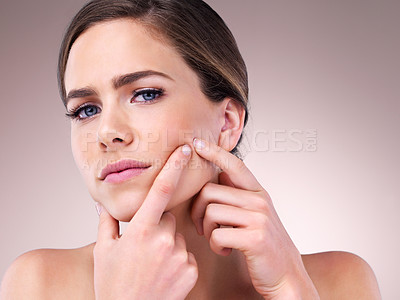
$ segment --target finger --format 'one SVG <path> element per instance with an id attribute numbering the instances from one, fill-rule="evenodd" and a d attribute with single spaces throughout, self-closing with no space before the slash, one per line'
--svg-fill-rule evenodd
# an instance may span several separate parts
<path id="1" fill-rule="evenodd" d="M 188 263 L 195 266 L 197 269 L 197 262 L 193 253 L 192 252 L 188 252 Z"/>
<path id="2" fill-rule="evenodd" d="M 97 241 L 97 242 L 101 243 L 111 239 L 117 239 L 119 236 L 119 222 L 111 216 L 107 210 L 99 204 L 101 208 L 101 212 L 99 216 L 98 232 Z"/>
<path id="3" fill-rule="evenodd" d="M 173 152 L 156 178 L 145 200 L 135 215 L 133 219 L 135 219 L 146 224 L 158 224 L 163 213 L 177 187 L 182 171 L 188 162 L 191 156 L 191 148 L 188 144 L 183 146 L 179 147 Z"/>
<path id="4" fill-rule="evenodd" d="M 255 213 L 243 209 L 227 205 L 217 204 L 212 204 L 208 205 L 206 211 L 203 223 L 203 228 L 205 237 L 209 240 L 211 235 L 212 231 L 221 226 L 247 227 L 251 224 L 252 218 L 257 217 L 253 215 Z"/>
<path id="5" fill-rule="evenodd" d="M 175 244 L 176 248 L 181 249 L 185 249 L 186 251 L 186 243 L 184 237 L 181 233 L 177 232 L 175 234 Z"/>
<path id="6" fill-rule="evenodd" d="M 187 252 L 187 260 L 188 262 L 186 266 L 181 268 L 180 269 L 182 275 L 179 279 L 174 282 L 174 286 L 178 289 L 174 292 L 174 299 L 186 299 L 186 297 L 196 284 L 199 274 L 197 263 L 194 256 L 191 252 Z"/>
<path id="7" fill-rule="evenodd" d="M 213 143 L 196 138 L 193 140 L 193 144 L 197 153 L 202 157 L 207 160 L 213 163 L 225 172 L 229 177 L 230 181 L 236 188 L 240 188 L 245 190 L 258 191 L 263 189 L 255 177 L 252 173 L 246 166 L 243 161 L 231 153 Z"/>
<path id="8" fill-rule="evenodd" d="M 249 236 L 252 232 L 246 229 L 234 228 L 216 228 L 212 233 L 210 239 L 210 249 L 217 254 L 225 256 L 230 253 L 229 249 L 236 249 L 245 252 L 249 249 L 249 240 L 250 242 Z"/>
<path id="9" fill-rule="evenodd" d="M 174 215 L 173 214 L 169 212 L 165 212 L 162 216 L 159 223 L 160 228 L 165 231 L 172 236 L 174 236 L 176 232 L 176 219 Z"/>
<path id="10" fill-rule="evenodd" d="M 206 208 L 210 203 L 225 204 L 254 211 L 263 210 L 268 205 L 266 200 L 262 196 L 257 193 L 238 189 L 228 186 L 208 182 L 202 189 L 196 197 L 193 203 L 191 211 L 191 216 L 194 223 L 199 234 L 203 234 L 202 228 L 202 224 Z"/>

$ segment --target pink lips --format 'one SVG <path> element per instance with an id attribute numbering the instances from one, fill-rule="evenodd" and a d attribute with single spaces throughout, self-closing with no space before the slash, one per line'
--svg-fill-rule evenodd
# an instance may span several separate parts
<path id="1" fill-rule="evenodd" d="M 100 180 L 104 180 L 105 182 L 114 183 L 122 182 L 131 178 L 139 175 L 147 169 L 150 165 L 146 163 L 134 160 L 129 159 L 125 159 L 117 162 L 113 164 L 109 164 L 103 169 L 99 178 Z"/>

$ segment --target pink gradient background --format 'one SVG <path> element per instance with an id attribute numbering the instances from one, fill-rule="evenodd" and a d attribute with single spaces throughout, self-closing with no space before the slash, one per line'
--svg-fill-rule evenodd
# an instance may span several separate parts
<path id="1" fill-rule="evenodd" d="M 398 280 L 400 244 L 399 232 L 400 226 L 399 158 L 400 98 L 400 33 L 400 1 L 341 0 L 337 1 L 277 1 L 207 0 L 209 4 L 225 19 L 235 36 L 248 67 L 250 82 L 250 122 L 245 133 L 251 148 L 245 159 L 246 163 L 270 194 L 285 226 L 301 253 L 335 250 L 350 251 L 363 257 L 375 271 L 384 299 L 400 299 Z M 76 248 L 95 241 L 97 232 L 97 216 L 93 202 L 75 165 L 70 148 L 69 121 L 63 116 L 64 108 L 58 94 L 56 76 L 57 57 L 62 35 L 70 19 L 85 1 L 21 0 L 0 3 L 1 167 L 0 238 L 1 244 L 0 277 L 18 255 L 35 248 Z M 316 130 L 317 149 L 307 149 L 307 130 Z M 302 150 L 286 136 L 296 130 L 301 132 L 294 135 L 302 140 Z"/>

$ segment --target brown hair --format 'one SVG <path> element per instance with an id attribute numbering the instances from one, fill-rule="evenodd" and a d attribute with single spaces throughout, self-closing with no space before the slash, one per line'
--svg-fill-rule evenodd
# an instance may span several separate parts
<path id="1" fill-rule="evenodd" d="M 241 104 L 245 111 L 244 127 L 248 118 L 248 79 L 246 67 L 235 40 L 231 32 L 219 15 L 207 4 L 201 0 L 91 0 L 74 17 L 68 27 L 63 39 L 60 50 L 58 64 L 58 82 L 60 95 L 66 107 L 65 99 L 66 95 L 64 77 L 70 49 L 77 38 L 86 30 L 97 23 L 122 18 L 132 18 L 167 39 L 199 77 L 202 91 L 211 101 L 220 102 L 228 96 Z M 237 144 L 231 152 L 240 158 L 240 154 L 237 148 L 242 138 L 242 134 Z"/>

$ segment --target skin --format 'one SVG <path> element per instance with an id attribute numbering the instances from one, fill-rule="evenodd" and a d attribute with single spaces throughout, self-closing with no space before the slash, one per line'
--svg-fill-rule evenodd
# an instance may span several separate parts
<path id="1" fill-rule="evenodd" d="M 239 105 L 229 98 L 218 104 L 212 103 L 202 94 L 197 76 L 167 42 L 150 34 L 143 26 L 131 20 L 118 20 L 95 25 L 80 36 L 73 45 L 67 66 L 65 83 L 67 94 L 73 89 L 91 87 L 97 95 L 69 100 L 68 108 L 88 102 L 99 108 L 96 114 L 85 120 L 71 122 L 71 141 L 74 158 L 93 199 L 101 205 L 97 242 L 78 249 L 63 250 L 45 249 L 35 250 L 22 255 L 11 265 L 2 283 L 1 299 L 29 298 L 52 299 L 109 299 L 111 293 L 115 298 L 175 299 L 380 299 L 378 286 L 373 272 L 366 262 L 354 254 L 343 252 L 327 252 L 301 256 L 277 216 L 270 197 L 243 162 L 228 152 L 236 145 L 243 128 L 244 114 Z M 107 183 L 98 178 L 101 167 L 125 157 L 149 162 L 153 166 L 137 177 L 118 184 Z M 168 75 L 173 80 L 158 76 L 150 76 L 117 89 L 112 86 L 112 77 L 145 70 L 154 70 Z M 150 104 L 132 103 L 132 91 L 143 88 L 162 88 L 166 93 Z M 118 221 L 131 221 L 123 235 L 119 235 Z M 204 147 L 200 149 L 194 147 L 193 137 L 202 138 Z M 189 156 L 182 155 L 181 148 L 184 143 L 192 148 Z"/>
<path id="2" fill-rule="evenodd" d="M 95 87 L 98 96 L 90 99 L 95 104 L 101 108 L 101 113 L 89 119 L 71 123 L 71 140 L 73 155 L 93 199 L 101 204 L 118 220 L 129 221 L 142 203 L 154 180 L 169 156 L 177 146 L 191 141 L 192 136 L 217 138 L 224 121 L 224 116 L 222 110 L 228 101 L 217 105 L 208 100 L 200 91 L 198 79 L 173 49 L 149 37 L 149 33 L 142 27 L 131 21 L 126 22 L 116 21 L 97 25 L 77 39 L 72 48 L 67 66 L 65 78 L 66 91 L 89 86 Z M 140 160 L 153 164 L 151 170 L 131 181 L 121 184 L 106 184 L 97 178 L 98 174 L 105 165 L 124 158 Z M 193 167 L 186 170 L 182 177 L 182 186 L 166 209 L 174 207 L 193 196 L 206 182 L 211 180 L 215 173 L 212 166 L 196 157 L 190 162 Z M 154 70 L 168 75 L 172 80 L 157 76 L 150 76 L 115 91 L 111 83 L 112 77 L 147 70 Z M 165 94 L 152 104 L 131 103 L 132 91 L 144 88 L 164 88 Z M 89 99 L 78 98 L 70 101 L 67 108 L 82 104 Z M 117 30 L 121 30 L 121 34 L 115 35 Z M 119 137 L 122 141 L 112 141 Z M 143 99 L 133 99 L 138 102 Z"/>

